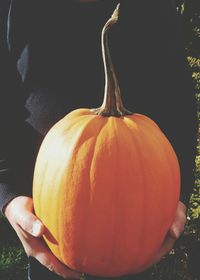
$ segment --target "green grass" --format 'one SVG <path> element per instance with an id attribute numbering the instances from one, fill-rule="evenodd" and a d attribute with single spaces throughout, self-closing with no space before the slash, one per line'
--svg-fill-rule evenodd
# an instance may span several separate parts
<path id="1" fill-rule="evenodd" d="M 14 231 L 8 223 L 4 216 L 1 215 L 0 218 L 0 279 L 3 280 L 25 280 L 26 271 L 27 265 L 27 258 L 19 240 L 18 239 Z M 15 275 L 15 279 L 13 279 L 14 274 Z"/>
<path id="2" fill-rule="evenodd" d="M 0 253 L 1 256 L 0 261 L 0 279 L 5 280 L 14 280 L 12 276 L 15 276 L 15 280 L 19 279 L 23 280 L 27 280 L 26 273 L 27 263 L 24 251 L 21 247 L 21 246 L 16 247 L 14 246 L 9 246 L 1 248 Z"/>

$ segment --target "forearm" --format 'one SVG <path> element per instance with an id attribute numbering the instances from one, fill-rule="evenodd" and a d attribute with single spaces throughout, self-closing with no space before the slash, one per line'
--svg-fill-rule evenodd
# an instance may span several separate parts
<path id="1" fill-rule="evenodd" d="M 0 81 L 0 129 L 1 133 L 0 142 L 0 209 L 2 210 L 4 206 L 12 199 L 18 195 L 30 193 L 31 187 L 30 185 L 33 162 L 33 155 L 31 155 L 34 146 L 32 137 L 33 133 L 26 123 L 26 118 L 28 113 L 24 106 L 25 100 L 26 90 L 17 67 L 17 61 L 24 47 L 25 43 L 23 34 L 23 30 L 17 30 L 19 31 L 17 44 L 12 44 L 11 27 L 10 21 L 12 21 L 10 17 L 11 7 L 9 1 L 0 1 L 0 18 L 1 22 L 0 29 Z"/>

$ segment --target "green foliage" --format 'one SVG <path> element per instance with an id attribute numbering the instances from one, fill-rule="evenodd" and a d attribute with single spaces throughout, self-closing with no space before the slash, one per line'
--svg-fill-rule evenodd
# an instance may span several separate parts
<path id="1" fill-rule="evenodd" d="M 1 215 L 0 218 L 0 230 L 1 234 L 0 243 L 0 279 L 5 280 L 14 280 L 12 275 L 15 275 L 15 280 L 21 279 L 20 280 L 26 279 L 25 274 L 26 276 L 27 260 L 27 259 L 24 251 L 14 231 L 8 223 L 6 219 Z"/>
<path id="2" fill-rule="evenodd" d="M 20 245 L 19 247 L 8 246 L 6 247 L 1 248 L 0 253 L 1 257 L 0 258 L 0 278 L 4 280 L 13 280 L 13 275 L 15 275 L 15 280 L 19 279 L 24 280 L 26 279 L 26 273 L 27 263 L 26 258 L 25 258 L 23 249 L 22 249 Z"/>
<path id="3" fill-rule="evenodd" d="M 200 18 L 200 1 L 198 0 L 176 0 L 178 8 L 178 10 L 182 15 L 182 19 L 184 34 L 185 46 L 187 51 L 189 55 L 191 54 L 198 58 L 199 54 L 199 48 L 200 28 L 199 24 Z"/>
<path id="4" fill-rule="evenodd" d="M 195 162 L 195 179 L 196 177 L 194 190 L 191 196 L 189 208 L 188 212 L 188 216 L 190 223 L 195 220 L 199 220 L 200 218 L 200 145 L 199 138 L 200 134 L 198 130 L 197 141 L 197 152 Z M 188 60 L 189 64 L 193 71 L 192 76 L 194 80 L 196 94 L 197 106 L 198 111 L 197 112 L 198 123 L 200 123 L 200 72 L 200 59 L 192 56 L 188 56 Z"/>

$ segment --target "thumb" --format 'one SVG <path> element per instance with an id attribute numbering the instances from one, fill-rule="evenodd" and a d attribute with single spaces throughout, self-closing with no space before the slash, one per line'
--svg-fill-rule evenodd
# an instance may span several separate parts
<path id="1" fill-rule="evenodd" d="M 45 230 L 45 227 L 41 221 L 32 213 L 25 210 L 22 214 L 21 212 L 20 214 L 17 218 L 17 224 L 26 232 L 30 234 L 35 237 L 41 237 L 43 234 Z"/>

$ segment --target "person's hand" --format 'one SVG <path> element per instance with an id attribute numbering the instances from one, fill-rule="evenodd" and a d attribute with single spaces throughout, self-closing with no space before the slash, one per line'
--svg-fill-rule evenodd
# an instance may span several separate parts
<path id="1" fill-rule="evenodd" d="M 159 250 L 156 255 L 152 261 L 145 270 L 146 269 L 153 265 L 157 263 L 171 251 L 173 247 L 175 242 L 180 236 L 183 233 L 186 222 L 186 206 L 180 201 L 179 200 L 176 213 L 175 218 L 163 242 Z"/>
<path id="2" fill-rule="evenodd" d="M 10 223 L 16 232 L 18 236 L 21 241 L 25 251 L 27 255 L 33 257 L 39 261 L 43 265 L 52 271 L 64 278 L 69 279 L 80 279 L 81 274 L 68 268 L 57 259 L 51 252 L 43 240 L 42 236 L 45 231 L 45 227 L 42 223 L 33 213 L 33 202 L 31 198 L 23 196 L 20 196 L 13 199 L 5 208 L 4 213 Z"/>

